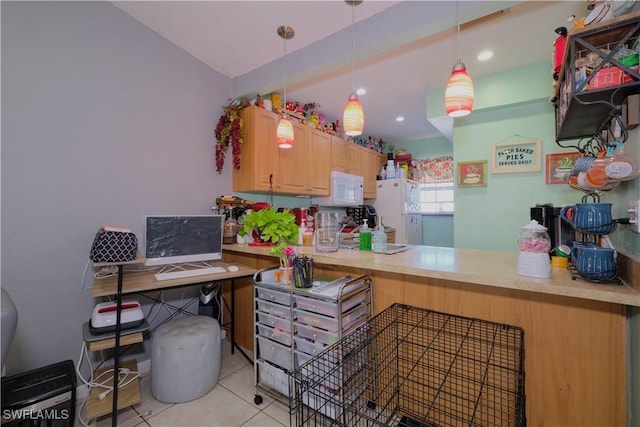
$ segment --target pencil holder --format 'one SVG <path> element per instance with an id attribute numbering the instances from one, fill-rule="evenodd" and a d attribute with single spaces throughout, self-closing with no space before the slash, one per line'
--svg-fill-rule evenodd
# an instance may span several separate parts
<path id="1" fill-rule="evenodd" d="M 304 257 L 300 258 L 297 258 L 294 263 L 293 274 L 293 283 L 296 288 L 311 288 L 313 283 L 313 261 L 311 258 Z"/>

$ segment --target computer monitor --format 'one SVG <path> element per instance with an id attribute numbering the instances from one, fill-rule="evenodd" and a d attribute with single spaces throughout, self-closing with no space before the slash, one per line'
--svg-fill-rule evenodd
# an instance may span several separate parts
<path id="1" fill-rule="evenodd" d="M 191 215 L 173 216 L 165 215 L 163 216 L 146 216 L 144 225 L 145 235 L 145 265 L 149 266 L 222 260 L 224 215 Z"/>

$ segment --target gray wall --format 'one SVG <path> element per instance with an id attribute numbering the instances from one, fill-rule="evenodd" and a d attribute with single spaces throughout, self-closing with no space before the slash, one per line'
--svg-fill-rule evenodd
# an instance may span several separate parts
<path id="1" fill-rule="evenodd" d="M 229 80 L 106 2 L 2 2 L 2 86 L 1 233 L 2 255 L 1 286 L 11 294 L 19 313 L 17 332 L 7 362 L 7 375 L 67 359 L 77 361 L 82 341 L 81 324 L 88 320 L 96 300 L 91 296 L 91 267 L 83 284 L 83 275 L 93 237 L 101 223 L 131 225 L 140 240 L 143 214 L 208 214 L 216 196 L 231 193 L 231 176 L 228 163 L 221 176 L 215 172 L 213 130 L 232 89 Z"/>

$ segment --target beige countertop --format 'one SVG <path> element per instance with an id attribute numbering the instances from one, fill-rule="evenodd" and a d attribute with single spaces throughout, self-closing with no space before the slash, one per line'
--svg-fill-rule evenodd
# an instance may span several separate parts
<path id="1" fill-rule="evenodd" d="M 626 284 L 620 285 L 613 283 L 594 283 L 579 279 L 573 280 L 570 271 L 564 268 L 552 267 L 552 277 L 547 279 L 532 278 L 518 275 L 516 269 L 518 253 L 425 246 L 413 246 L 410 250 L 392 255 L 381 254 L 344 249 L 330 253 L 317 253 L 313 247 L 305 246 L 295 246 L 299 254 L 313 256 L 315 263 L 359 268 L 374 271 L 389 272 L 427 278 L 442 279 L 480 285 L 608 302 L 634 306 L 640 306 L 640 293 Z M 235 244 L 223 246 L 223 250 L 243 253 L 270 256 L 269 248 Z"/>

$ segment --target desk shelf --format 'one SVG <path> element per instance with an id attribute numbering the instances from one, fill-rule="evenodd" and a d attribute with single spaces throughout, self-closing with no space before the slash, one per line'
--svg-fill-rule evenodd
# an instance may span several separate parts
<path id="1" fill-rule="evenodd" d="M 112 393 L 109 393 L 104 399 L 99 399 L 99 396 L 105 389 L 95 387 L 91 389 L 89 400 L 87 404 L 87 418 L 92 419 L 112 413 Z M 118 401 L 117 406 L 118 410 L 137 404 L 141 401 L 138 378 L 137 378 L 129 384 L 123 387 L 118 390 Z M 133 360 L 121 362 L 118 366 L 137 372 L 137 362 Z M 97 369 L 94 373 L 94 378 L 103 373 L 113 368 L 113 366 Z M 106 384 L 112 386 L 114 378 L 110 377 Z"/>

